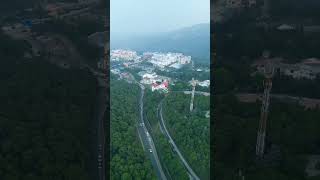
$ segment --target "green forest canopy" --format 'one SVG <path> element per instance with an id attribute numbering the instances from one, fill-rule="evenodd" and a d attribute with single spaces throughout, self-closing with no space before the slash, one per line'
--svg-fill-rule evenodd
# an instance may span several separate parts
<path id="1" fill-rule="evenodd" d="M 111 100 L 111 147 L 111 179 L 122 179 L 126 180 L 133 179 L 156 179 L 155 173 L 152 167 L 151 162 L 147 157 L 143 149 L 137 133 L 137 121 L 139 117 L 138 101 L 140 93 L 138 85 L 128 84 L 127 82 L 111 78 L 111 95 L 110 93 Z"/>

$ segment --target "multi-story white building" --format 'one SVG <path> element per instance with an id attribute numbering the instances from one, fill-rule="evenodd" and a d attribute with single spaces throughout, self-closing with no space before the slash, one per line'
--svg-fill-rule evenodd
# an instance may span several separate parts
<path id="1" fill-rule="evenodd" d="M 210 85 L 210 80 L 204 80 L 206 81 L 198 82 L 198 84 L 199 86 L 204 87 L 209 87 Z"/>
<path id="2" fill-rule="evenodd" d="M 143 61 L 147 61 L 151 63 L 155 67 L 157 67 L 163 69 L 166 67 L 180 68 L 183 65 L 191 63 L 191 56 L 186 56 L 181 53 L 167 53 L 151 52 L 147 52 L 143 53 L 141 57 L 135 51 L 125 50 L 117 49 L 119 50 L 112 50 L 111 53 L 111 61 L 134 61 L 135 64 L 139 63 Z"/>
<path id="3" fill-rule="evenodd" d="M 150 63 L 151 63 L 155 66 L 162 68 L 170 66 L 174 64 L 177 64 L 182 65 L 191 63 L 191 56 L 186 56 L 181 53 L 153 53 L 153 54 L 151 58 Z M 175 67 L 180 67 L 178 66 L 172 66 Z"/>
<path id="4" fill-rule="evenodd" d="M 144 78 L 145 80 L 145 78 L 152 79 L 156 78 L 157 77 L 156 73 L 152 73 L 152 74 L 147 73 L 141 76 Z"/>
<path id="5" fill-rule="evenodd" d="M 136 51 L 127 50 L 123 50 L 119 49 L 120 50 L 112 50 L 111 53 L 111 60 L 114 61 L 121 61 L 119 60 L 128 61 L 133 61 L 139 58 L 139 56 L 138 56 Z"/>

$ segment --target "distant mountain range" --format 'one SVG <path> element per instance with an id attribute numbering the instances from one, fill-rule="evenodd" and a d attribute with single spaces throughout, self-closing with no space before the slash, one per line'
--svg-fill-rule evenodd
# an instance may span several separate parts
<path id="1" fill-rule="evenodd" d="M 130 49 L 138 51 L 149 51 L 172 52 L 180 52 L 185 54 L 190 55 L 199 62 L 209 63 L 210 59 L 210 24 L 200 24 L 184 28 L 170 32 L 160 33 L 150 35 L 141 35 L 133 37 L 132 36 L 128 37 L 116 35 L 111 34 L 111 49 Z"/>

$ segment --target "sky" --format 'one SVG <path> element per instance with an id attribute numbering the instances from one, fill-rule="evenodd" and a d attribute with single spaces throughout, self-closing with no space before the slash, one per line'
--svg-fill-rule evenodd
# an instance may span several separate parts
<path id="1" fill-rule="evenodd" d="M 210 22 L 210 0 L 110 0 L 110 28 L 111 34 L 145 34 L 152 33 L 166 32 L 190 26 L 197 24 L 208 23 Z"/>

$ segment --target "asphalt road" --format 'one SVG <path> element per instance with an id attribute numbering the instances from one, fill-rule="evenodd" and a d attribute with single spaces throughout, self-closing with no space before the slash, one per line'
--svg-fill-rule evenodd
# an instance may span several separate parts
<path id="1" fill-rule="evenodd" d="M 311 98 L 295 96 L 292 96 L 284 94 L 271 94 L 270 97 L 273 98 L 274 98 L 283 102 L 290 103 L 297 103 L 302 106 L 303 106 L 308 109 L 314 109 L 320 107 L 320 99 Z M 252 103 L 256 102 L 258 100 L 262 101 L 262 94 L 246 93 L 237 93 L 236 95 L 239 101 L 243 102 Z"/>
<path id="2" fill-rule="evenodd" d="M 174 149 L 177 153 L 180 159 L 186 168 L 189 174 L 192 178 L 192 179 L 199 180 L 201 180 L 200 179 L 192 169 L 188 163 L 185 159 L 175 143 L 169 133 L 166 127 L 165 122 L 163 118 L 162 109 L 163 100 L 159 103 L 158 107 L 158 111 L 160 119 L 160 124 L 164 132 L 170 143 L 173 147 Z"/>
<path id="3" fill-rule="evenodd" d="M 195 91 L 195 94 L 199 95 L 210 96 L 210 92 Z M 179 93 L 190 94 L 193 92 L 189 90 L 183 90 L 185 91 L 182 90 L 180 91 L 170 91 L 174 93 Z"/>
<path id="4" fill-rule="evenodd" d="M 140 87 L 141 91 L 140 100 L 139 98 L 140 110 L 140 118 L 138 121 L 138 132 L 141 139 L 142 145 L 143 146 L 145 151 L 149 154 L 149 159 L 150 157 L 153 166 L 156 171 L 156 172 L 158 179 L 165 180 L 167 179 L 163 171 L 161 164 L 159 160 L 155 146 L 152 138 L 145 125 L 143 114 L 143 103 L 144 91 L 145 87 L 142 84 L 138 83 Z"/>

